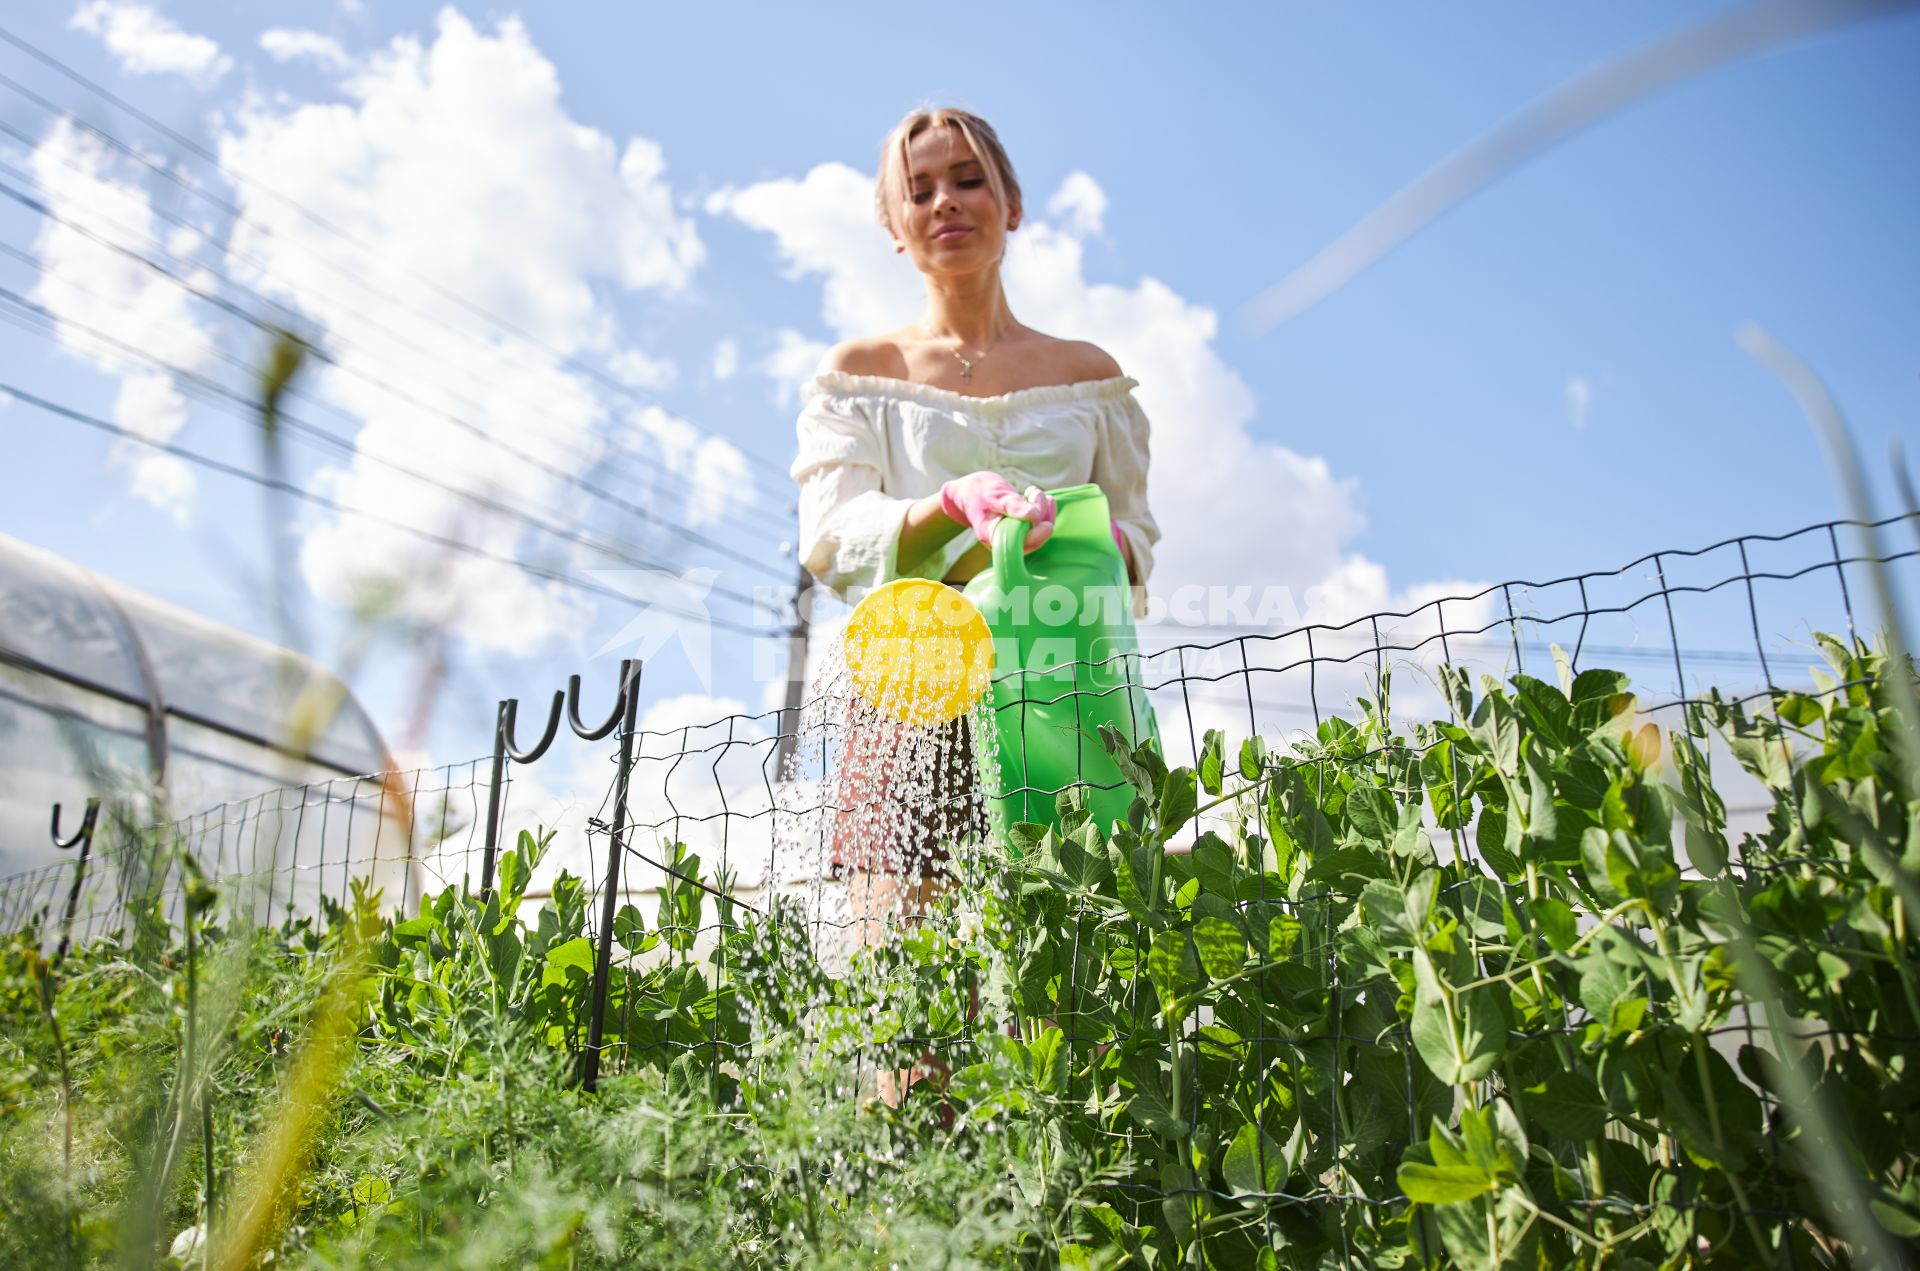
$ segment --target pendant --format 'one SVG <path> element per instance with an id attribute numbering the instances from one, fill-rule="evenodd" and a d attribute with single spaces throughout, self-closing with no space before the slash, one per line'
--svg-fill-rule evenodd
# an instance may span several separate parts
<path id="1" fill-rule="evenodd" d="M 962 363 L 963 367 L 962 378 L 963 382 L 970 383 L 972 379 L 972 371 L 973 365 L 972 361 L 964 358 L 958 358 Z"/>

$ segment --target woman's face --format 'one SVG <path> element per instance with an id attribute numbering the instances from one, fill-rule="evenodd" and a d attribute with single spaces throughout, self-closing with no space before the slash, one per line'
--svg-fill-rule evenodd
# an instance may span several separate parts
<path id="1" fill-rule="evenodd" d="M 1001 257 L 1007 233 L 1018 224 L 1018 209 L 1005 213 L 999 206 L 987 179 L 986 161 L 976 155 L 959 128 L 938 125 L 926 129 L 908 143 L 909 182 L 903 206 L 896 211 L 892 233 L 896 241 L 924 274 L 966 274 L 995 265 Z"/>

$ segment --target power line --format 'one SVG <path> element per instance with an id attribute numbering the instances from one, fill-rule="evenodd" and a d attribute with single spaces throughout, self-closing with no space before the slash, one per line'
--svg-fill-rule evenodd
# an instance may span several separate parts
<path id="1" fill-rule="evenodd" d="M 0 25 L 0 38 L 59 74 L 138 119 L 231 178 L 246 182 L 375 260 L 380 259 L 371 246 L 318 213 L 246 173 L 229 171 L 212 151 L 131 104 L 83 74 Z M 406 271 L 445 299 L 561 361 L 561 365 L 585 375 L 629 399 L 653 406 L 661 404 L 598 369 L 553 347 L 530 332 L 482 307 L 408 264 L 385 264 Z M 787 469 L 744 449 L 748 461 L 784 478 Z"/>
<path id="2" fill-rule="evenodd" d="M 262 320 L 222 297 L 209 295 L 193 285 L 178 273 L 91 228 L 84 226 L 52 210 L 50 206 L 36 200 L 26 205 L 45 218 L 62 225 L 113 251 L 125 255 L 154 270 L 184 290 L 255 326 L 277 335 L 281 328 L 299 325 L 301 319 L 278 301 L 210 266 L 199 266 L 216 280 L 286 315 L 263 326 Z M 446 419 L 474 433 L 480 440 L 525 460 L 537 462 L 530 456 L 489 433 L 469 425 L 454 413 L 428 403 L 416 396 L 398 388 L 390 381 L 374 375 L 359 367 L 341 363 L 338 357 L 317 349 L 328 364 L 339 367 L 355 377 L 407 403 Z M 443 355 L 431 351 L 395 331 L 390 327 L 350 307 L 342 305 L 344 309 L 360 320 L 376 327 L 379 333 L 427 357 L 441 362 L 456 370 L 462 369 Z M 202 231 L 190 222 L 155 207 L 150 209 L 163 220 L 198 233 Z M 24 183 L 37 184 L 34 178 L 9 164 L 0 161 L 0 169 Z M 359 352 L 363 356 L 369 356 L 365 347 L 343 339 L 335 332 L 329 332 L 331 339 L 346 350 Z M 473 404 L 472 400 L 457 388 L 436 380 L 428 380 L 433 386 L 449 391 Z M 244 255 L 229 253 L 244 261 L 254 264 L 266 273 L 264 264 Z M 772 520 L 774 515 L 765 511 L 755 502 L 746 506 Z M 574 456 L 580 463 L 593 462 L 596 457 L 582 454 Z M 23 201 L 19 192 L 0 189 L 17 202 Z M 671 527 L 679 523 L 654 516 L 657 521 Z M 789 523 L 779 519 L 777 527 L 783 530 L 789 528 Z M 68 167 L 91 176 L 76 165 L 64 161 Z M 0 131 L 21 135 L 0 123 Z M 115 226 L 124 232 L 133 232 L 123 225 Z M 696 541 L 712 542 L 702 535 Z M 767 567 L 756 562 L 742 562 L 755 564 L 762 569 Z M 651 488 L 657 493 L 662 488 L 656 485 Z M 163 248 L 155 241 L 155 247 L 164 252 Z M 686 533 L 695 533 L 687 527 Z"/>
<path id="3" fill-rule="evenodd" d="M 670 570 L 669 563 L 636 556 L 620 546 L 602 542 L 564 526 L 555 525 L 535 515 L 481 493 L 460 488 L 372 452 L 360 450 L 352 440 L 282 411 L 277 418 L 289 431 L 346 454 L 359 457 L 497 515 L 508 517 L 532 528 L 637 567 L 656 570 Z M 177 366 L 85 323 L 59 316 L 5 286 L 0 286 L 0 298 L 40 317 L 50 327 L 40 333 L 57 341 L 57 326 L 68 326 L 200 388 L 202 392 L 245 409 L 250 416 L 259 403 L 187 368 Z M 715 584 L 710 591 L 755 608 L 760 603 L 757 597 Z"/>
<path id="4" fill-rule="evenodd" d="M 28 99 L 97 136 L 123 154 L 177 185 L 184 191 L 201 196 L 242 224 L 249 223 L 240 209 L 185 178 L 102 129 L 68 113 L 1 73 L 0 82 Z M 319 298 L 374 328 L 384 341 L 392 340 L 426 359 L 430 359 L 457 373 L 466 370 L 445 353 L 425 346 L 395 330 L 392 326 L 331 295 L 319 293 Z M 314 253 L 308 255 L 382 300 L 463 341 L 473 337 L 431 317 L 422 310 L 372 286 L 363 275 L 352 274 L 330 258 Z M 202 266 L 223 283 L 273 309 L 289 314 L 284 325 L 293 325 L 299 320 L 284 304 L 259 290 L 213 268 Z M 781 531 L 790 528 L 790 522 L 761 504 L 759 494 L 742 506 Z M 169 224 L 205 235 L 203 228 L 158 206 L 149 204 L 152 214 Z M 258 269 L 263 276 L 271 276 L 273 271 L 260 258 L 228 246 L 224 250 L 228 259 L 237 260 Z M 35 147 L 34 138 L 0 120 L 0 135 L 10 136 L 24 146 Z M 63 166 L 90 179 L 98 179 L 95 174 L 64 156 L 55 156 Z M 1 161 L 0 168 L 12 173 L 17 181 L 39 185 L 37 179 Z M 436 379 L 429 382 L 474 404 L 458 386 Z M 337 332 L 328 333 L 345 348 L 356 349 L 364 356 L 370 355 L 366 348 L 340 339 Z M 166 250 L 156 240 L 152 240 L 157 250 Z M 124 224 L 118 226 L 123 232 L 130 232 Z M 398 369 L 390 359 L 387 366 Z M 740 450 L 744 460 L 749 452 Z M 522 365 L 533 365 L 523 358 Z M 657 483 L 652 490 L 660 492 Z"/>
<path id="5" fill-rule="evenodd" d="M 317 360 L 338 368 L 452 424 L 480 440 L 534 466 L 555 479 L 662 527 L 669 532 L 777 578 L 782 576 L 781 570 L 605 489 L 492 435 L 481 427 L 450 412 L 444 411 L 393 385 L 314 346 L 309 346 Z M 278 339 L 287 332 L 265 321 L 220 296 L 200 288 L 159 262 L 61 215 L 41 200 L 0 182 L 0 197 L 5 197 L 78 234 L 159 274 L 194 296 Z"/>
<path id="6" fill-rule="evenodd" d="M 0 393 L 52 415 L 173 456 L 191 464 L 297 498 L 340 515 L 360 518 L 454 551 L 488 560 L 578 591 L 607 598 L 639 610 L 655 609 L 679 616 L 705 621 L 717 627 L 747 636 L 784 635 L 785 627 L 756 627 L 658 602 L 644 601 L 553 568 L 492 551 L 466 541 L 416 527 L 363 508 L 341 502 L 286 481 L 268 477 L 173 443 L 145 437 L 98 417 L 51 401 L 8 382 L 0 382 Z"/>
<path id="7" fill-rule="evenodd" d="M 45 278 L 57 280 L 81 293 L 110 302 L 117 300 L 74 280 L 62 271 L 50 268 L 32 254 L 0 240 L 0 254 L 12 257 Z M 177 374 L 191 374 L 184 369 L 165 362 L 144 351 L 122 343 L 69 317 L 45 310 L 30 299 L 21 299 L 16 302 L 42 311 L 49 321 L 84 330 L 107 343 L 114 343 L 131 354 Z M 340 406 L 299 388 L 292 388 L 289 397 L 327 411 L 348 422 L 359 422 L 358 418 Z M 231 365 L 250 373 L 256 368 L 216 348 L 216 355 Z M 769 527 L 778 530 L 790 530 L 790 525 L 779 523 Z M 11 166 L 0 162 L 0 171 Z M 659 493 L 658 487 L 649 492 Z"/>

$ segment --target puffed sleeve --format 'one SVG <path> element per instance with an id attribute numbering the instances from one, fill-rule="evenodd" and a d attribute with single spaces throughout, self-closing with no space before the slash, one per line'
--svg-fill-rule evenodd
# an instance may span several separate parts
<path id="1" fill-rule="evenodd" d="M 1100 433 L 1093 461 L 1091 479 L 1106 495 L 1112 516 L 1128 543 L 1137 583 L 1145 585 L 1153 567 L 1153 547 L 1160 540 L 1160 532 L 1148 505 L 1147 483 L 1150 453 L 1150 425 L 1143 410 L 1131 392 L 1112 400 L 1102 412 Z"/>
<path id="2" fill-rule="evenodd" d="M 911 499 L 887 496 L 882 490 L 885 461 L 881 433 L 871 414 L 874 405 L 863 400 L 814 391 L 807 394 L 797 425 L 798 451 L 790 472 L 799 487 L 800 559 L 811 574 L 835 593 L 844 595 L 849 588 L 867 588 L 894 576 L 899 531 Z"/>

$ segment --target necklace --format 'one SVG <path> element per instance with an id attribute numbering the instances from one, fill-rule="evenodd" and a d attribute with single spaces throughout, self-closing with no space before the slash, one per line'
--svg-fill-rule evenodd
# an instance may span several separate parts
<path id="1" fill-rule="evenodd" d="M 960 353 L 958 345 L 949 352 L 962 364 L 962 380 L 966 383 L 971 383 L 973 378 L 973 369 L 977 361 L 982 360 L 997 346 L 998 340 L 979 351 L 973 358 L 969 358 Z"/>

